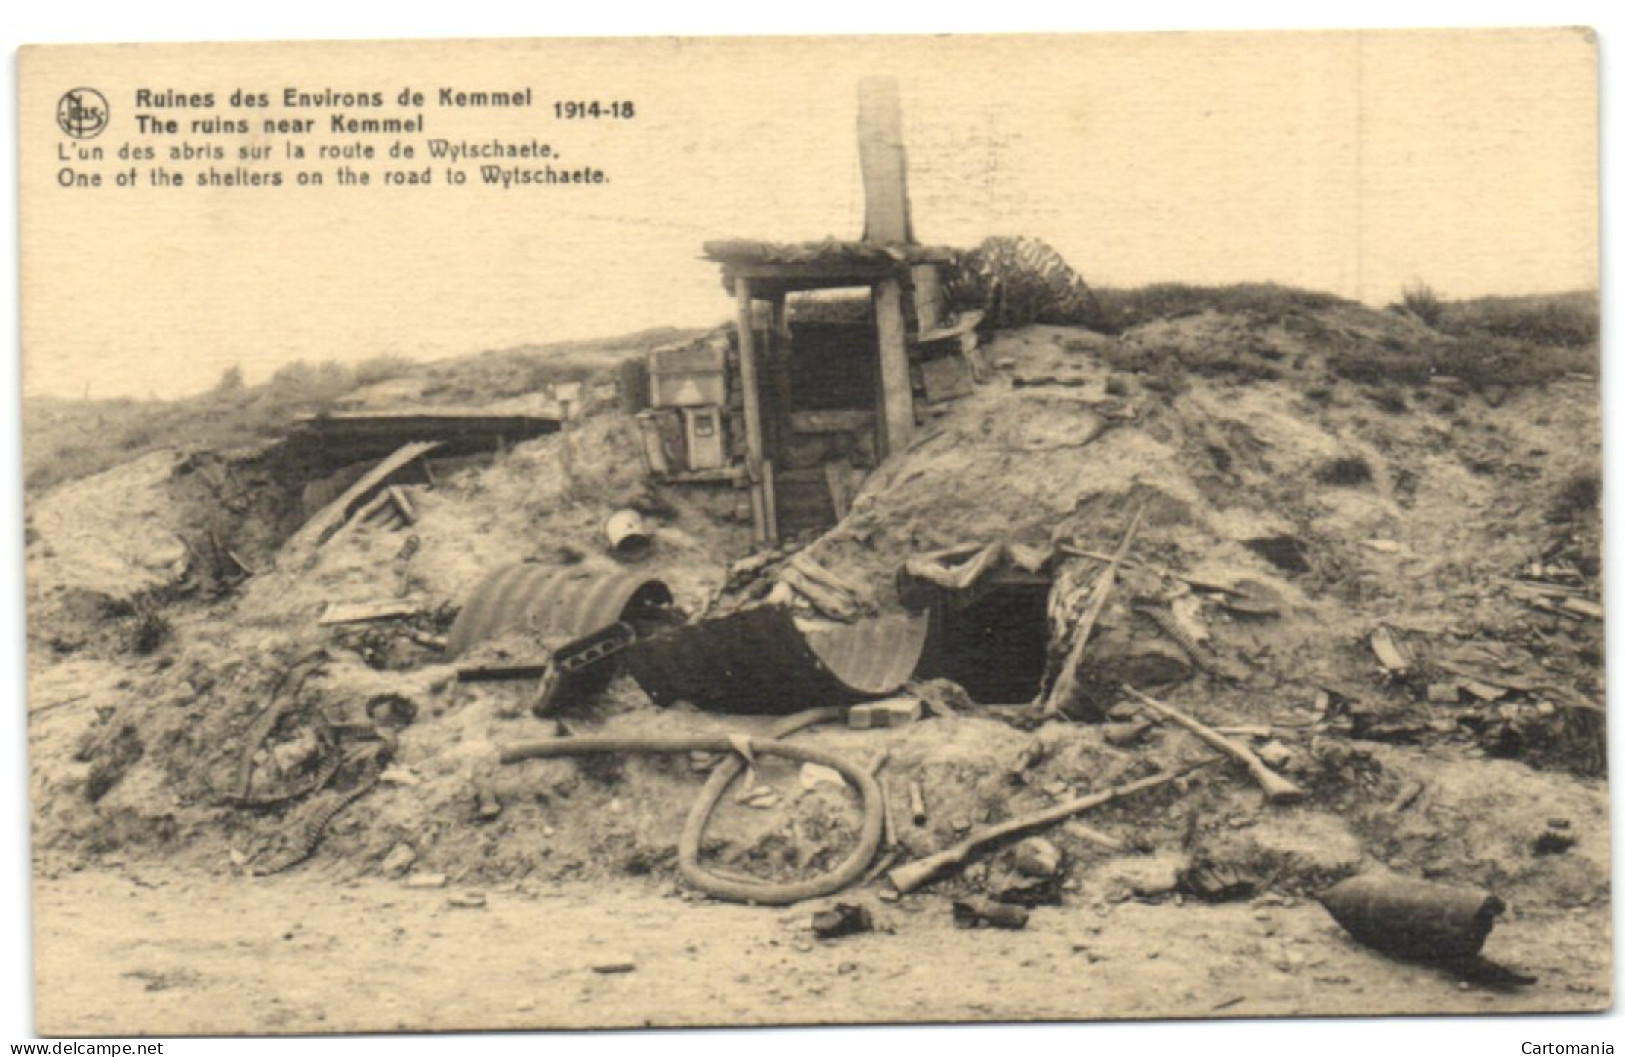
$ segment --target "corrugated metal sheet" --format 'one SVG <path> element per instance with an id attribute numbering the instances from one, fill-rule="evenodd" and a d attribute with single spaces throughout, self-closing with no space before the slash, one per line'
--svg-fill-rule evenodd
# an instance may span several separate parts
<path id="1" fill-rule="evenodd" d="M 818 705 L 844 704 L 892 693 L 911 677 L 922 652 L 928 628 L 927 616 L 890 616 L 848 625 L 799 626 L 789 610 L 779 606 L 760 606 L 662 634 L 636 643 L 628 653 L 628 670 L 657 703 L 668 705 L 682 699 L 708 710 L 734 713 L 787 714 Z"/>
<path id="2" fill-rule="evenodd" d="M 877 696 L 891 693 L 912 677 L 924 648 L 929 627 L 928 615 L 898 614 L 852 624 L 824 624 L 801 627 L 803 636 L 819 659 L 848 687 L 862 695 Z"/>
<path id="3" fill-rule="evenodd" d="M 629 611 L 645 606 L 670 605 L 673 597 L 667 585 L 659 579 L 636 573 L 607 573 L 577 566 L 559 568 L 529 562 L 500 567 L 473 586 L 448 635 L 447 654 L 454 658 L 480 642 L 517 630 L 555 646 L 603 629 L 630 615 Z"/>

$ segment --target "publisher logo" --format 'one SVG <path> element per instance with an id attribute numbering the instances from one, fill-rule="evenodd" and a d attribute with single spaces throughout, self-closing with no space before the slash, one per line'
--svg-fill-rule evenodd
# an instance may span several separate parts
<path id="1" fill-rule="evenodd" d="M 63 94 L 57 105 L 56 117 L 59 127 L 68 135 L 78 139 L 90 139 L 100 134 L 109 122 L 109 106 L 105 97 L 98 91 L 92 88 L 81 87 L 72 89 Z"/>

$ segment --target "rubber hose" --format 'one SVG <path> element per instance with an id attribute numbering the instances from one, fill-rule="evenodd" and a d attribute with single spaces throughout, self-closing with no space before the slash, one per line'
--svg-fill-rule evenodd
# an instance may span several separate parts
<path id="1" fill-rule="evenodd" d="M 686 881 L 715 898 L 765 905 L 783 905 L 833 894 L 860 879 L 877 852 L 883 833 L 883 800 L 877 781 L 865 769 L 823 750 L 781 742 L 778 738 L 811 725 L 840 717 L 840 709 L 827 708 L 798 713 L 775 725 L 766 737 L 731 737 L 724 735 L 697 735 L 658 737 L 628 737 L 606 736 L 556 738 L 511 745 L 500 751 L 500 763 L 509 764 L 533 759 L 595 754 L 708 752 L 724 754 L 689 813 L 679 840 L 679 868 Z M 774 755 L 830 767 L 856 786 L 864 809 L 857 846 L 835 869 L 820 877 L 796 882 L 750 882 L 714 876 L 699 866 L 699 849 L 705 828 L 724 791 L 745 767 L 737 752 L 741 741 L 752 755 Z"/>

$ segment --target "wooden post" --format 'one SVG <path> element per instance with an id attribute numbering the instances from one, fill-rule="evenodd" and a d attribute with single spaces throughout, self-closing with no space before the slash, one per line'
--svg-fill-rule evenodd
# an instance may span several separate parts
<path id="1" fill-rule="evenodd" d="M 786 463 L 793 438 L 790 424 L 793 407 L 791 368 L 791 347 L 786 294 L 780 290 L 770 298 L 771 312 L 770 338 L 764 373 L 767 392 L 764 442 L 766 457 L 782 465 Z"/>
<path id="2" fill-rule="evenodd" d="M 902 140 L 898 84 L 894 78 L 870 78 L 860 82 L 858 124 L 859 150 L 866 204 L 864 240 L 881 244 L 899 244 L 913 241 L 906 184 L 906 162 Z M 912 437 L 914 425 L 912 388 L 901 283 L 896 277 L 882 281 L 874 286 L 874 303 L 879 342 L 882 414 L 882 456 L 904 449 Z"/>
<path id="3" fill-rule="evenodd" d="M 894 78 L 869 78 L 860 82 L 858 124 L 859 150 L 866 204 L 864 240 L 877 243 L 907 243 L 913 241 L 907 193 L 906 158 L 902 137 L 898 83 Z"/>
<path id="4" fill-rule="evenodd" d="M 901 284 L 898 279 L 886 279 L 874 286 L 874 308 L 879 341 L 881 400 L 883 408 L 882 457 L 903 450 L 912 438 L 914 427 L 914 411 L 910 363 L 907 348 Z"/>
<path id="5" fill-rule="evenodd" d="M 763 452 L 759 386 L 753 325 L 751 285 L 749 280 L 736 277 L 735 286 L 738 309 L 738 346 L 741 388 L 746 432 L 747 468 L 750 483 L 755 542 L 766 543 L 776 536 L 776 531 L 768 523 L 767 511 L 771 508 L 765 494 L 762 468 Z"/>
<path id="6" fill-rule="evenodd" d="M 942 327 L 946 313 L 946 297 L 941 283 L 940 266 L 935 264 L 925 264 L 912 266 L 913 297 L 918 333 L 924 334 Z"/>

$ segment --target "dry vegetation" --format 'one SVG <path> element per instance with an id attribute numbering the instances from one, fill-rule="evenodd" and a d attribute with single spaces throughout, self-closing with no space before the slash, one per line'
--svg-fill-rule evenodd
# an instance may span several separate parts
<path id="1" fill-rule="evenodd" d="M 313 364 L 302 359 L 281 367 L 263 384 L 245 386 L 240 368 L 229 368 L 210 391 L 175 401 L 123 399 L 90 401 L 44 397 L 24 401 L 24 477 L 27 494 L 38 494 L 67 481 L 81 479 L 158 449 L 176 447 L 223 452 L 280 437 L 299 416 L 328 412 L 360 388 L 408 376 L 424 381 L 422 403 L 430 406 L 475 403 L 536 391 L 553 382 L 582 380 L 627 357 L 691 333 L 673 328 L 656 328 L 614 339 L 531 345 L 421 364 L 396 356 L 378 356 L 348 366 L 332 360 Z"/>

